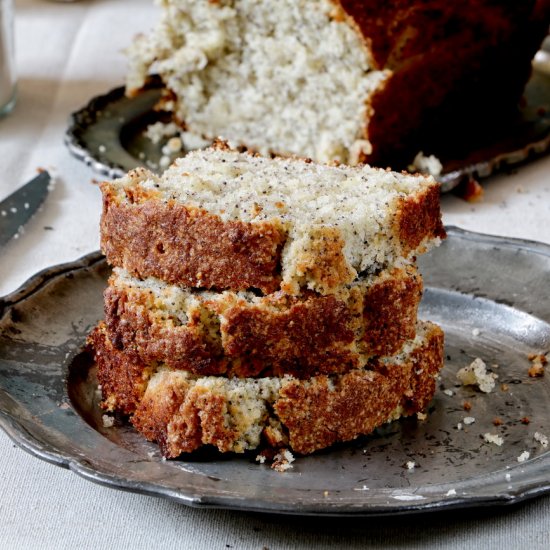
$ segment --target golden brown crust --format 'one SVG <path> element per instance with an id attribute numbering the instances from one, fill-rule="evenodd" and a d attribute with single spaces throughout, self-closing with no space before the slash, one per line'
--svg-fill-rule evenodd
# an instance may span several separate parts
<path id="1" fill-rule="evenodd" d="M 173 383 L 169 380 L 164 384 L 161 391 L 150 391 L 145 394 L 136 413 L 131 418 L 132 423 L 136 428 L 146 439 L 157 442 L 164 456 L 171 457 L 177 456 L 171 451 L 174 444 L 179 448 L 179 453 L 192 451 L 200 446 L 202 437 L 199 413 L 196 403 L 186 401 L 191 385 L 179 379 Z M 168 428 L 172 422 L 178 434 L 173 443 L 168 439 Z"/>
<path id="2" fill-rule="evenodd" d="M 151 375 L 154 370 L 154 366 L 144 364 L 137 355 L 129 353 L 121 354 L 114 348 L 108 337 L 105 325 L 101 322 L 89 336 L 87 341 L 94 353 L 94 359 L 97 366 L 97 376 L 104 398 L 102 406 L 109 411 L 118 411 L 124 414 L 130 414 L 134 412 L 144 393 Z"/>
<path id="3" fill-rule="evenodd" d="M 413 351 L 411 355 L 411 362 L 412 366 L 410 384 L 405 394 L 406 399 L 403 401 L 402 405 L 406 414 L 413 414 L 426 409 L 434 394 L 436 389 L 436 375 L 441 369 L 443 364 L 444 342 L 444 336 L 442 331 L 438 329 L 426 342 L 422 347 Z"/>
<path id="4" fill-rule="evenodd" d="M 409 415 L 424 410 L 428 405 L 432 398 L 436 388 L 436 376 L 443 366 L 444 338 L 443 332 L 437 325 L 430 323 L 429 335 L 424 340 L 422 344 L 411 351 L 408 358 L 408 382 L 403 394 L 403 398 L 400 404 L 405 414 Z M 390 358 L 371 361 L 371 368 L 381 374 L 390 378 L 394 377 L 398 371 Z"/>
<path id="5" fill-rule="evenodd" d="M 305 455 L 340 441 L 347 441 L 368 433 L 378 426 L 401 415 L 413 414 L 426 408 L 435 390 L 434 377 L 443 365 L 443 334 L 437 326 L 430 324 L 423 343 L 403 359 L 386 359 L 375 362 L 370 366 L 373 370 L 354 370 L 342 375 L 318 376 L 307 380 L 285 379 L 273 406 L 274 422 L 280 421 L 289 438 L 293 450 Z M 174 377 L 167 371 L 159 382 L 151 383 L 132 418 L 132 423 L 147 439 L 158 441 L 165 456 L 174 458 L 183 452 L 190 452 L 205 444 L 215 445 L 222 452 L 234 450 L 237 441 L 242 435 L 227 423 L 226 416 L 229 406 L 226 395 L 218 391 L 197 385 L 181 376 Z M 119 371 L 131 372 L 127 365 L 136 359 L 113 348 L 108 358 L 113 378 Z M 266 418 L 263 424 L 271 429 L 271 422 Z"/>
<path id="6" fill-rule="evenodd" d="M 430 240 L 436 238 L 445 239 L 446 233 L 440 215 L 440 204 L 439 189 L 436 185 L 424 189 L 422 193 L 405 198 L 398 199 L 399 205 L 394 221 L 394 230 L 402 245 L 403 255 L 406 256 L 418 248 L 424 240 Z"/>
<path id="7" fill-rule="evenodd" d="M 184 370 L 201 375 L 227 374 L 232 376 L 247 377 L 292 375 L 302 379 L 317 374 L 341 373 L 362 365 L 373 355 L 390 355 L 396 352 L 406 340 L 414 338 L 418 305 L 422 294 L 422 280 L 416 269 L 410 266 L 385 272 L 370 286 L 352 288 L 347 299 L 318 295 L 310 291 L 299 297 L 285 295 L 280 292 L 264 297 L 253 304 L 228 292 L 224 299 L 206 300 L 190 314 L 186 324 L 181 324 L 160 314 L 151 293 L 111 282 L 105 293 L 105 315 L 109 336 L 115 347 L 130 350 L 138 355 L 145 364 L 156 361 L 165 363 L 172 368 Z M 220 329 L 217 340 L 204 322 L 209 322 Z"/>
<path id="8" fill-rule="evenodd" d="M 227 426 L 224 416 L 227 410 L 227 401 L 223 396 L 199 387 L 194 387 L 179 379 L 173 383 L 167 378 L 168 382 L 159 386 L 158 391 L 148 391 L 139 407 L 131 420 L 135 428 L 150 441 L 156 441 L 165 457 L 174 458 L 185 452 L 191 452 L 203 445 L 213 445 L 223 452 L 230 450 L 239 435 L 234 429 Z"/>
<path id="9" fill-rule="evenodd" d="M 289 431 L 290 444 L 296 452 L 307 454 L 340 441 L 348 441 L 360 435 L 369 433 L 375 428 L 386 422 L 394 414 L 397 407 L 401 407 L 402 411 L 397 416 L 410 415 L 424 410 L 432 399 L 436 388 L 435 376 L 443 366 L 443 334 L 439 327 L 432 325 L 432 329 L 423 346 L 414 350 L 406 363 L 386 363 L 382 365 L 375 362 L 371 366 L 379 376 L 371 380 L 368 371 L 352 371 L 340 377 L 335 391 L 328 392 L 326 382 L 309 387 L 307 391 L 294 396 L 287 394 L 275 404 L 275 408 L 281 421 Z M 308 413 L 308 407 L 311 402 L 313 410 Z M 311 434 L 316 433 L 317 441 Z"/>
<path id="10" fill-rule="evenodd" d="M 242 304 L 229 308 L 224 314 L 222 326 L 222 335 L 226 354 L 235 359 L 238 376 L 256 376 L 268 374 L 278 376 L 289 374 L 302 378 L 321 372 L 343 372 L 358 365 L 360 359 L 353 348 L 354 338 L 351 315 L 345 303 L 332 296 L 311 296 L 304 299 L 294 299 L 289 307 L 280 311 L 270 311 L 264 307 Z"/>
<path id="11" fill-rule="evenodd" d="M 119 200 L 108 181 L 100 185 L 103 195 L 103 211 L 101 221 L 101 247 L 111 265 L 123 267 L 136 276 L 142 278 L 153 276 L 170 283 L 199 288 L 230 288 L 236 290 L 257 288 L 266 293 L 276 290 L 280 281 L 279 268 L 280 252 L 287 235 L 279 221 L 247 223 L 236 221 L 222 221 L 220 217 L 195 207 L 187 206 L 173 200 L 163 201 L 136 188 L 125 190 L 130 203 Z"/>
<path id="12" fill-rule="evenodd" d="M 398 386 L 393 380 L 371 371 L 353 371 L 343 375 L 333 389 L 331 385 L 335 383 L 327 376 L 318 376 L 314 382 L 307 385 L 296 380 L 284 385 L 274 409 L 282 423 L 288 429 L 290 445 L 294 451 L 303 454 L 308 454 L 331 445 L 336 442 L 351 440 L 361 434 L 367 434 L 385 422 L 399 403 L 401 398 Z"/>
<path id="13" fill-rule="evenodd" d="M 433 324 L 432 329 L 424 345 L 412 352 L 406 363 L 391 364 L 391 361 L 371 365 L 377 372 L 359 370 L 351 371 L 335 379 L 324 376 L 317 377 L 314 384 L 296 381 L 284 385 L 274 409 L 283 425 L 288 429 L 291 448 L 300 454 L 307 454 L 341 441 L 349 441 L 362 434 L 366 434 L 387 421 L 398 406 L 403 408 L 402 414 L 408 415 L 423 410 L 429 403 L 435 391 L 435 376 L 443 366 L 443 332 Z"/>
<path id="14" fill-rule="evenodd" d="M 164 457 L 173 458 L 184 452 L 191 452 L 203 445 L 211 444 L 216 446 L 222 451 L 229 448 L 238 436 L 233 429 L 227 427 L 224 417 L 228 405 L 223 397 L 212 392 L 206 392 L 204 388 L 197 388 L 180 379 L 172 383 L 168 377 L 168 382 L 159 386 L 158 391 L 148 391 L 132 419 L 133 426 L 149 440 L 158 442 Z"/>
<path id="15" fill-rule="evenodd" d="M 414 338 L 415 334 L 418 307 L 423 291 L 423 284 L 422 279 L 416 268 L 409 267 L 402 270 L 394 269 L 382 276 L 377 283 L 370 288 L 363 301 L 363 314 L 364 330 L 361 349 L 370 355 L 391 355 L 397 352 L 405 341 Z"/>
<path id="16" fill-rule="evenodd" d="M 213 375 L 222 374 L 227 371 L 228 359 L 224 358 L 221 344 L 210 337 L 198 314 L 192 318 L 184 325 L 159 319 L 153 312 L 153 305 L 147 293 L 127 292 L 123 289 L 110 286 L 104 291 L 104 301 L 105 319 L 110 340 L 117 349 L 135 352 L 145 364 L 155 361 L 165 362 L 172 368 L 186 370 L 198 374 Z"/>

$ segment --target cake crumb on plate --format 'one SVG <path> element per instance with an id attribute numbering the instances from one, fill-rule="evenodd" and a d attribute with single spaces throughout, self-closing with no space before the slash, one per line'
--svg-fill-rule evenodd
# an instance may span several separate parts
<path id="1" fill-rule="evenodd" d="M 489 393 L 495 388 L 495 380 L 499 376 L 493 373 L 487 372 L 486 365 L 482 359 L 478 357 L 469 365 L 459 370 L 456 375 L 459 381 L 464 385 L 470 385 L 477 386 L 479 390 L 485 393 Z"/>
<path id="2" fill-rule="evenodd" d="M 483 434 L 483 436 L 485 442 L 494 444 L 498 446 L 502 446 L 504 441 L 502 437 L 500 435 L 496 434 L 488 433 Z"/>
<path id="3" fill-rule="evenodd" d="M 542 446 L 546 448 L 548 445 L 548 437 L 545 435 L 539 432 L 535 432 L 534 437 L 535 441 L 539 442 Z"/>
<path id="4" fill-rule="evenodd" d="M 295 459 L 292 453 L 287 449 L 283 449 L 278 453 L 274 456 L 273 463 L 271 467 L 275 470 L 279 472 L 284 472 L 293 467 L 292 463 Z"/>
<path id="5" fill-rule="evenodd" d="M 529 459 L 530 455 L 531 454 L 527 451 L 523 451 L 517 458 L 517 461 L 521 463 L 526 461 Z"/>
<path id="6" fill-rule="evenodd" d="M 102 421 L 103 427 L 108 428 L 110 428 L 114 426 L 115 421 L 114 417 L 111 416 L 103 413 L 102 417 Z"/>

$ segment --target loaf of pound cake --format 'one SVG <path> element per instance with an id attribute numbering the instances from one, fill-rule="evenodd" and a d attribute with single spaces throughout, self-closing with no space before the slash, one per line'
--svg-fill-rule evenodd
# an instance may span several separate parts
<path id="1" fill-rule="evenodd" d="M 360 280 L 346 287 L 347 294 L 323 296 L 309 290 L 300 296 L 289 296 L 280 291 L 266 296 L 257 296 L 250 292 L 218 292 L 184 289 L 153 278 L 142 280 L 136 279 L 120 268 L 115 268 L 105 292 L 105 320 L 110 340 L 120 349 L 132 350 L 145 363 L 162 362 L 172 368 L 185 370 L 202 375 L 225 375 L 245 377 L 292 375 L 303 379 L 316 374 L 336 373 L 363 366 L 374 355 L 391 355 L 399 350 L 406 340 L 414 338 L 418 306 L 422 293 L 422 280 L 416 268 L 410 265 L 383 272 L 368 282 Z"/>
<path id="2" fill-rule="evenodd" d="M 414 339 L 407 341 L 397 355 L 373 359 L 363 368 L 340 374 L 314 376 L 303 381 L 291 376 L 251 378 L 195 375 L 185 371 L 172 369 L 161 363 L 144 364 L 136 355 L 114 347 L 103 324 L 92 333 L 90 341 L 93 346 L 106 409 L 130 414 L 130 420 L 136 429 L 148 439 L 158 443 L 164 456 L 171 458 L 193 451 L 204 445 L 213 445 L 223 452 L 241 453 L 261 446 L 290 448 L 299 454 L 308 454 L 336 443 L 355 439 L 390 421 L 425 410 L 434 395 L 437 376 L 443 365 L 443 334 L 438 326 L 420 321 Z"/>
<path id="3" fill-rule="evenodd" d="M 233 151 L 221 144 L 216 147 L 193 152 L 178 160 L 160 177 L 144 169 L 136 169 L 118 180 L 102 183 L 103 209 L 101 224 L 101 245 L 110 264 L 124 269 L 137 278 L 155 277 L 169 283 L 187 287 L 220 290 L 252 290 L 267 294 L 280 290 L 296 296 L 304 290 L 312 290 L 324 295 L 337 293 L 360 276 L 369 278 L 382 270 L 400 266 L 439 243 L 445 234 L 441 221 L 438 184 L 432 179 L 368 167 L 324 166 L 297 159 L 271 159 Z"/>
<path id="4" fill-rule="evenodd" d="M 420 150 L 440 139 L 440 131 L 454 133 L 503 116 L 517 105 L 531 70 L 531 61 L 549 26 L 549 2 L 545 0 L 465 0 L 458 2 L 443 0 L 280 0 L 160 0 L 161 19 L 149 35 L 140 35 L 129 49 L 128 94 L 137 93 L 151 73 L 159 73 L 166 89 L 164 106 L 187 131 L 209 139 L 221 136 L 231 142 L 261 152 L 308 157 L 321 162 L 336 161 L 352 164 L 364 161 L 382 166 L 406 166 Z"/>

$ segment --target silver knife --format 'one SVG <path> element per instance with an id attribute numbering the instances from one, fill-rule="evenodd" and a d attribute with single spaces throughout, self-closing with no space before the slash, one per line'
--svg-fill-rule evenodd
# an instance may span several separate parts
<path id="1" fill-rule="evenodd" d="M 48 193 L 51 177 L 47 171 L 44 171 L 0 202 L 0 248 L 8 243 L 12 238 L 20 229 L 34 214 L 43 202 Z"/>

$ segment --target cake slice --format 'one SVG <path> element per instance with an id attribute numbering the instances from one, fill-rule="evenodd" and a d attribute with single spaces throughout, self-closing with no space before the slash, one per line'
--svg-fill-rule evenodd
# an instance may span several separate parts
<path id="1" fill-rule="evenodd" d="M 531 60 L 549 28 L 549 3 L 544 0 L 469 0 L 458 2 L 443 0 L 404 0 L 389 2 L 374 0 L 162 0 L 161 19 L 149 35 L 140 35 L 129 49 L 128 94 L 137 93 L 151 72 L 160 74 L 167 91 L 164 106 L 187 131 L 211 139 L 219 136 L 260 152 L 304 156 L 323 162 L 336 160 L 350 164 L 365 161 L 387 167 L 400 155 L 403 167 L 420 151 L 441 140 L 441 132 L 473 131 L 482 121 L 497 120 L 516 107 L 531 70 Z"/>
<path id="2" fill-rule="evenodd" d="M 293 375 L 299 378 L 345 371 L 364 365 L 374 355 L 390 355 L 398 351 L 406 340 L 414 338 L 418 305 L 422 294 L 422 281 L 416 267 L 409 265 L 384 272 L 367 281 L 361 279 L 349 285 L 337 296 L 325 296 L 309 291 L 299 296 L 290 296 L 279 291 L 268 296 L 257 296 L 250 292 L 217 292 L 179 288 L 154 278 L 138 280 L 119 268 L 115 268 L 105 292 L 105 321 L 109 338 L 118 349 L 130 349 L 146 363 L 162 362 L 171 367 L 202 375 L 271 376 Z"/>
<path id="3" fill-rule="evenodd" d="M 115 349 L 104 330 L 95 330 L 92 339 L 106 409 L 130 414 L 133 426 L 148 439 L 159 444 L 164 456 L 171 458 L 193 451 L 204 445 L 213 445 L 223 452 L 243 452 L 256 448 L 262 444 L 274 447 L 289 447 L 297 453 L 308 454 L 341 441 L 349 441 L 387 422 L 424 410 L 432 399 L 436 385 L 436 378 L 443 365 L 443 333 L 435 324 L 423 322 L 418 325 L 416 337 L 405 344 L 399 354 L 375 359 L 362 369 L 354 369 L 344 374 L 320 375 L 302 381 L 291 376 L 277 377 L 246 378 L 215 376 L 201 377 L 184 371 L 171 369 L 160 363 L 146 365 L 134 354 Z"/>
<path id="4" fill-rule="evenodd" d="M 160 177 L 138 168 L 121 179 L 102 183 L 103 211 L 101 222 L 101 244 L 110 264 L 125 269 L 138 278 L 155 277 L 169 283 L 193 288 L 242 290 L 255 289 L 267 294 L 280 290 L 296 296 L 306 289 L 332 295 L 361 276 L 367 277 L 387 268 L 401 265 L 438 243 L 445 235 L 441 220 L 438 184 L 431 178 L 401 174 L 368 167 L 324 166 L 297 159 L 270 159 L 233 151 L 221 145 L 216 148 L 193 152 L 178 160 Z"/>

